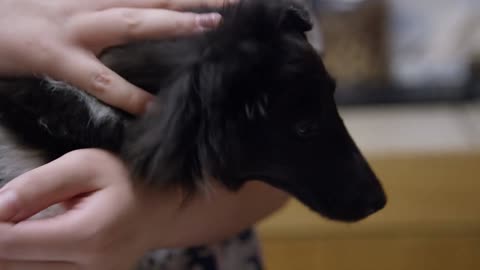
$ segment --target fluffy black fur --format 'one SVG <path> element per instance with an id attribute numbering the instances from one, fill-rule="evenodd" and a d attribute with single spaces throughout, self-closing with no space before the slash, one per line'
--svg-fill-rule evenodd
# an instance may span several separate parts
<path id="1" fill-rule="evenodd" d="M 109 50 L 102 57 L 103 62 L 135 84 L 157 95 L 157 106 L 140 119 L 135 119 L 109 107 L 67 84 L 38 79 L 5 79 L 0 82 L 0 125 L 8 135 L 9 140 L 0 141 L 0 148 L 21 151 L 39 151 L 43 163 L 74 149 L 92 147 L 100 147 L 116 152 L 124 158 L 138 181 L 161 186 L 179 185 L 189 191 L 195 191 L 206 179 L 215 178 L 231 189 L 237 189 L 248 179 L 261 180 L 292 194 L 312 209 L 330 218 L 347 221 L 359 220 L 382 208 L 386 200 L 381 185 L 349 135 L 337 111 L 333 97 L 335 84 L 325 69 L 319 56 L 307 41 L 305 34 L 311 27 L 308 14 L 300 5 L 288 0 L 243 0 L 239 4 L 222 9 L 224 20 L 219 29 L 201 35 L 173 40 L 143 42 Z M 16 175 L 3 174 L 6 181 Z M 18 173 L 30 168 L 19 168 Z"/>

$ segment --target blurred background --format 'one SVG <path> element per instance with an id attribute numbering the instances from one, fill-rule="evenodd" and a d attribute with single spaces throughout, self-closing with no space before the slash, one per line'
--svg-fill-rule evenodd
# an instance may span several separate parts
<path id="1" fill-rule="evenodd" d="M 310 34 L 311 41 L 323 55 L 328 69 L 338 81 L 337 99 L 343 117 L 354 138 L 383 182 L 389 198 L 388 206 L 379 213 L 358 224 L 344 224 L 328 221 L 313 214 L 294 200 L 284 209 L 260 225 L 260 232 L 263 242 L 268 270 L 300 269 L 317 270 L 381 270 L 440 270 L 447 269 L 480 270 L 480 15 L 480 0 L 319 0 L 309 2 L 316 26 Z"/>

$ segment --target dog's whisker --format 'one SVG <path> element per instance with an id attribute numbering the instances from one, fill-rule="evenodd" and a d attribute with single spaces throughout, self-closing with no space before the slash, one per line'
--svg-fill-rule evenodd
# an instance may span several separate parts
<path id="1" fill-rule="evenodd" d="M 254 111 L 253 106 L 249 105 L 251 104 L 246 104 L 245 107 L 245 111 L 247 118 L 248 119 L 250 120 L 254 119 Z"/>

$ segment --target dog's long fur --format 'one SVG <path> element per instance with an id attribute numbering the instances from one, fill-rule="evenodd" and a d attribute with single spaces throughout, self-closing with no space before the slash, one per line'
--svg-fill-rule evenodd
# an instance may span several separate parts
<path id="1" fill-rule="evenodd" d="M 319 56 L 307 41 L 305 34 L 311 27 L 308 14 L 300 5 L 288 0 L 243 0 L 237 5 L 227 6 L 221 10 L 224 20 L 218 29 L 201 35 L 164 41 L 142 42 L 108 50 L 101 58 L 104 63 L 133 83 L 157 95 L 156 106 L 143 117 L 138 119 L 110 107 L 69 84 L 48 79 L 25 78 L 0 80 L 0 181 L 6 181 L 74 149 L 100 147 L 117 153 L 130 165 L 135 179 L 151 185 L 164 186 L 178 185 L 193 193 L 206 179 L 215 178 L 229 188 L 236 189 L 249 179 L 261 180 L 291 193 L 312 209 L 330 218 L 348 221 L 358 220 L 382 208 L 385 203 L 385 196 L 380 184 L 350 137 L 337 113 L 333 97 L 335 84 L 326 71 Z"/>

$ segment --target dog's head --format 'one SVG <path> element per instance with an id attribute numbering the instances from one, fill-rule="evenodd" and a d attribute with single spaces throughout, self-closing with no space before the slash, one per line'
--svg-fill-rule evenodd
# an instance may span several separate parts
<path id="1" fill-rule="evenodd" d="M 381 185 L 348 133 L 338 113 L 333 96 L 336 85 L 325 69 L 321 59 L 307 41 L 304 33 L 312 28 L 307 13 L 303 8 L 291 1 L 243 0 L 237 6 L 225 8 L 223 25 L 219 29 L 193 41 L 197 43 L 198 59 L 176 77 L 169 86 L 170 90 L 159 93 L 159 106 L 146 116 L 134 132 L 136 146 L 128 150 L 128 155 L 133 162 L 134 169 L 142 178 L 163 184 L 179 184 L 188 188 L 195 188 L 203 179 L 214 177 L 231 189 L 236 189 L 250 179 L 261 180 L 292 194 L 312 209 L 330 218 L 347 221 L 359 220 L 383 208 L 386 200 Z"/>

